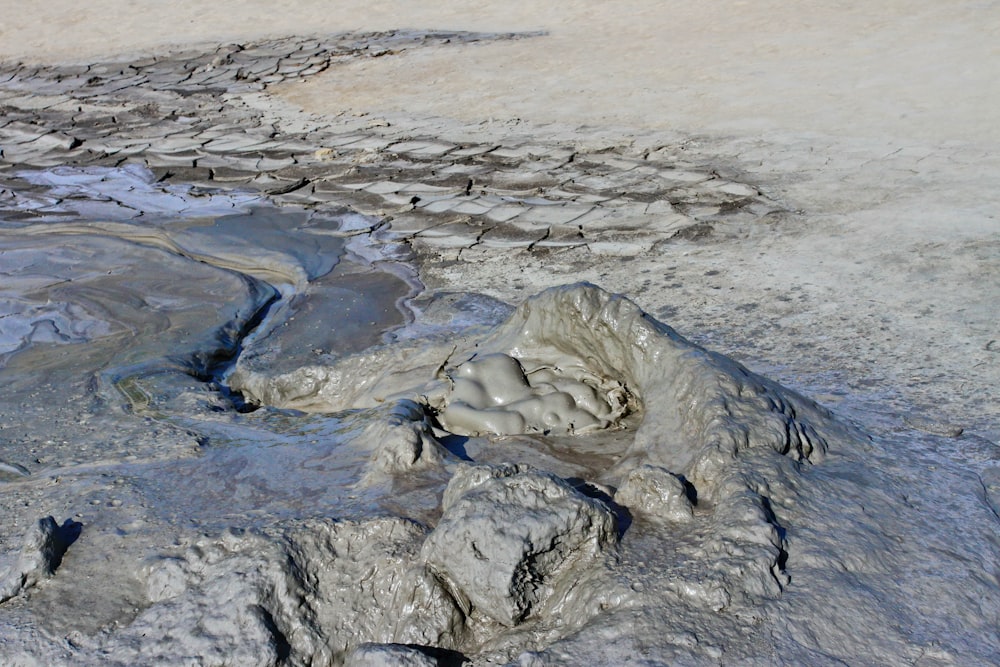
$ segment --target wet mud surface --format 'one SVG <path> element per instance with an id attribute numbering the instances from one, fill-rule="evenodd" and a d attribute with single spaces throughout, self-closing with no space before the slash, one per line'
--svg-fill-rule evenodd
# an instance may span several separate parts
<path id="1" fill-rule="evenodd" d="M 657 257 L 666 283 L 687 247 L 732 243 L 786 226 L 795 234 L 798 211 L 699 140 L 618 144 L 599 136 L 571 143 L 497 128 L 453 127 L 447 133 L 372 117 L 318 118 L 290 109 L 267 91 L 353 59 L 387 57 L 428 45 L 475 49 L 476 43 L 540 35 L 399 32 L 243 43 L 71 68 L 0 64 L 0 475 L 5 521 L 0 536 L 1 633 L 15 664 L 521 664 L 837 664 L 864 656 L 880 664 L 989 664 L 997 654 L 997 484 L 992 443 L 915 414 L 909 421 L 965 450 L 965 468 L 934 438 L 912 444 L 892 432 L 875 439 L 857 424 L 697 343 L 660 322 L 677 307 L 664 302 L 660 316 L 578 279 L 623 272 L 622 285 L 650 283 L 628 265 Z M 947 519 L 962 516 L 963 540 Z M 749 307 L 732 321 L 752 324 Z"/>

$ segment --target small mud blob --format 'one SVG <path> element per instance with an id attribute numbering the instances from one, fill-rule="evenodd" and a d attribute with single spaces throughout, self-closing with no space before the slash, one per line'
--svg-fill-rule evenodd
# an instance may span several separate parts
<path id="1" fill-rule="evenodd" d="M 367 477 L 377 477 L 377 473 L 403 473 L 441 467 L 448 453 L 433 434 L 432 426 L 423 409 L 417 402 L 403 399 L 390 406 L 387 411 L 384 420 L 375 421 L 366 428 L 366 439 L 375 444 Z"/>
<path id="2" fill-rule="evenodd" d="M 585 432 L 609 427 L 625 414 L 627 401 L 624 390 L 618 383 L 607 383 L 590 374 L 579 373 L 574 377 L 555 368 L 540 367 L 527 374 L 518 359 L 503 353 L 492 353 L 473 359 L 458 367 L 451 378 L 452 389 L 447 406 L 440 416 L 441 423 L 451 432 L 462 435 L 508 435 L 530 433 L 560 434 Z"/>
<path id="3" fill-rule="evenodd" d="M 693 508 L 683 481 L 678 477 L 662 467 L 650 465 L 642 465 L 630 471 L 624 483 L 615 494 L 615 501 L 627 507 L 632 511 L 640 513 L 643 517 L 656 523 L 685 523 L 693 520 Z"/>

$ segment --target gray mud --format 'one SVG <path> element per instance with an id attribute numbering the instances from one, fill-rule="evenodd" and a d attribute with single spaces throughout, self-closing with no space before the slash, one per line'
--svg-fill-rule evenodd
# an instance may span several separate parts
<path id="1" fill-rule="evenodd" d="M 867 436 L 813 402 L 688 341 L 623 298 L 585 284 L 548 290 L 522 304 L 490 332 L 475 328 L 385 344 L 268 379 L 253 348 L 275 344 L 267 335 L 245 345 L 256 371 L 235 366 L 229 389 L 260 409 L 240 414 L 209 386 L 193 401 L 190 389 L 138 377 L 128 398 L 145 397 L 133 410 L 201 435 L 201 454 L 175 462 L 107 463 L 97 469 L 118 485 L 112 507 L 126 499 L 137 518 L 114 532 L 144 554 L 134 576 L 135 609 L 74 644 L 73 661 L 162 664 L 191 660 L 223 664 L 234 654 L 245 664 L 350 662 L 402 644 L 430 656 L 442 651 L 483 662 L 572 659 L 583 648 L 609 660 L 630 648 L 591 645 L 594 634 L 628 626 L 618 642 L 642 638 L 645 649 L 700 662 L 715 662 L 723 646 L 728 656 L 759 657 L 752 629 L 769 616 L 819 604 L 827 615 L 807 616 L 772 640 L 800 645 L 805 631 L 827 652 L 844 645 L 843 628 L 878 624 L 898 601 L 876 587 L 927 549 L 951 548 L 951 532 L 925 525 L 923 508 L 897 505 L 903 482 L 869 467 L 883 456 Z M 511 383 L 515 407 L 529 383 L 523 369 L 545 364 L 545 400 L 564 387 L 567 398 L 545 404 L 564 423 L 593 408 L 594 390 L 575 401 L 580 386 L 608 388 L 621 410 L 616 418 L 569 431 L 481 419 L 474 435 L 448 425 L 453 403 L 469 401 L 461 369 L 478 360 L 477 372 L 504 411 Z M 989 634 L 989 616 L 963 612 L 990 594 L 990 582 L 971 580 L 952 593 L 948 624 L 919 631 L 953 633 L 972 644 Z M 965 511 L 981 513 L 986 530 L 970 538 L 963 559 L 993 559 L 986 507 L 971 505 Z M 913 634 L 877 629 L 881 662 L 912 646 Z M 939 591 L 930 572 L 907 586 L 911 605 L 931 604 Z M 375 381 L 337 392 L 359 367 Z M 859 585 L 872 594 L 863 613 L 854 602 Z M 56 645 L 41 643 L 22 654 L 55 655 Z M 873 523 L 867 516 L 891 516 L 892 524 Z"/>
<path id="2" fill-rule="evenodd" d="M 824 406 L 704 345 L 710 331 L 694 342 L 662 321 L 681 307 L 663 304 L 656 318 L 631 299 L 576 280 L 641 265 L 660 271 L 635 291 L 647 300 L 702 243 L 721 253 L 728 242 L 793 226 L 793 212 L 691 142 L 632 148 L 482 139 L 483 128 L 458 128 L 448 138 L 356 118 L 334 127 L 273 106 L 265 87 L 335 66 L 339 59 L 382 56 L 405 49 L 525 36 L 388 33 L 235 45 L 141 60 L 47 70 L 7 64 L 0 71 L 0 95 L 11 104 L 0 126 L 0 383 L 0 497 L 5 518 L 0 534 L 0 641 L 8 664 L 224 665 L 428 664 L 993 664 L 998 654 L 998 484 L 992 444 L 931 417 L 908 419 L 949 444 L 859 423 Z M 42 111 L 18 102 L 28 90 L 55 99 Z M 733 321 L 762 326 L 746 308 L 730 312 Z"/>

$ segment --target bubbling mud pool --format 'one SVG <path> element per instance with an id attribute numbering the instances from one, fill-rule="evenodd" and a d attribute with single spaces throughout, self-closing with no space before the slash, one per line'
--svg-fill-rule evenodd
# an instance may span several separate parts
<path id="1" fill-rule="evenodd" d="M 755 631 L 766 617 L 781 617 L 790 597 L 817 610 L 773 631 L 776 642 L 836 645 L 836 615 L 859 588 L 811 585 L 844 575 L 877 580 L 914 559 L 897 535 L 921 533 L 921 549 L 950 541 L 927 530 L 918 511 L 899 510 L 884 480 L 863 464 L 873 451 L 868 437 L 811 401 L 690 342 L 625 298 L 584 283 L 546 290 L 515 307 L 462 290 L 424 292 L 398 249 L 374 239 L 377 222 L 346 210 L 335 214 L 272 205 L 257 195 L 159 185 L 142 169 L 28 171 L 24 219 L 0 224 L 4 277 L 0 329 L 4 411 L 20 411 L 25 425 L 50 438 L 44 446 L 11 442 L 4 450 L 4 488 L 67 520 L 42 517 L 0 560 L 0 600 L 9 616 L 6 648 L 15 664 L 550 664 L 613 663 L 645 653 L 697 665 L 759 656 Z M 911 640 L 877 625 L 887 652 Z M 873 619 L 897 601 L 872 599 Z M 893 517 L 891 533 L 864 517 Z M 962 616 L 954 621 L 965 629 L 983 621 Z"/>

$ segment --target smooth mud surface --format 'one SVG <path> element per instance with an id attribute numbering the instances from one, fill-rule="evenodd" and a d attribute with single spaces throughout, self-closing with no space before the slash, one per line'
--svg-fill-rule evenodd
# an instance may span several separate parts
<path id="1" fill-rule="evenodd" d="M 970 294 L 966 278 L 996 271 L 998 249 L 988 208 L 967 207 L 949 235 L 912 219 L 925 178 L 941 174 L 936 212 L 959 200 L 976 152 L 967 146 L 900 149 L 839 138 L 698 136 L 495 120 L 469 122 L 409 114 L 309 115 L 290 105 L 288 86 L 376 61 L 541 41 L 546 33 L 398 32 L 215 45 L 86 65 L 0 65 L 0 385 L 0 663 L 16 665 L 327 665 L 800 664 L 987 665 L 1000 658 L 998 414 L 994 285 Z M 892 176 L 872 185 L 860 174 L 874 162 Z"/>

